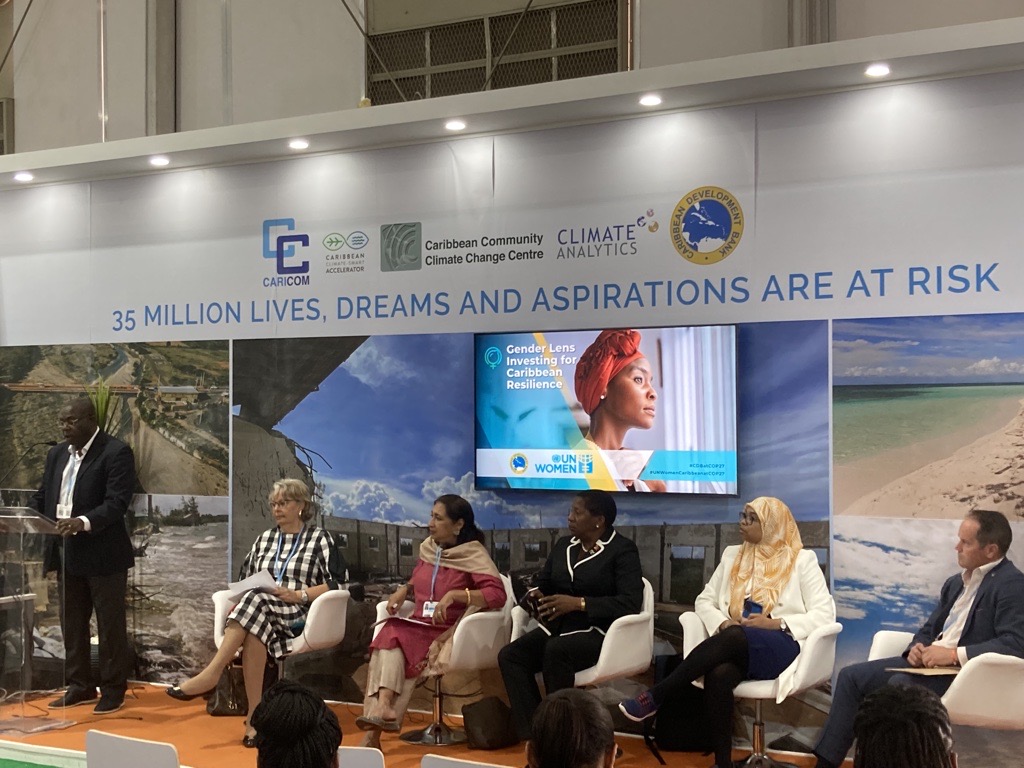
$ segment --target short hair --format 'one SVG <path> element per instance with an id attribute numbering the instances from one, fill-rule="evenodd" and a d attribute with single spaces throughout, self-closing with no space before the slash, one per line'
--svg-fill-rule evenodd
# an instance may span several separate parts
<path id="1" fill-rule="evenodd" d="M 268 498 L 271 502 L 277 496 L 288 501 L 299 501 L 304 504 L 300 516 L 303 521 L 308 521 L 313 517 L 314 511 L 309 488 L 304 481 L 292 478 L 283 478 L 274 483 Z"/>
<path id="2" fill-rule="evenodd" d="M 79 414 L 83 417 L 88 418 L 95 422 L 97 419 L 96 405 L 90 397 L 86 396 L 80 396 L 73 399 L 67 403 L 64 410 Z"/>
<path id="3" fill-rule="evenodd" d="M 614 733 L 612 719 L 606 708 L 592 694 L 580 689 L 571 688 L 560 690 L 547 696 L 538 707 L 533 717 L 528 755 L 531 768 L 562 768 L 569 765 L 575 768 L 595 768 L 603 764 L 603 758 L 614 746 Z"/>
<path id="4" fill-rule="evenodd" d="M 606 530 L 612 530 L 617 512 L 616 503 L 613 496 L 608 492 L 600 489 L 588 489 L 579 492 L 577 496 L 583 503 L 584 508 L 593 516 L 604 516 Z"/>
<path id="5" fill-rule="evenodd" d="M 855 748 L 853 768 L 879 768 L 898 765 L 902 768 L 950 768 L 952 764 L 951 754 L 953 746 L 952 729 L 947 711 L 936 693 L 920 685 L 886 685 L 867 696 L 861 704 L 854 721 Z"/>
<path id="6" fill-rule="evenodd" d="M 983 546 L 994 543 L 999 550 L 1001 555 L 1005 555 L 1012 542 L 1012 529 L 1005 515 L 997 511 L 977 509 L 968 513 L 968 517 L 978 522 L 977 542 Z"/>
<path id="7" fill-rule="evenodd" d="M 335 758 L 343 735 L 337 717 L 313 691 L 294 681 L 283 679 L 268 688 L 250 718 L 250 726 L 256 730 L 257 768 L 329 768 L 336 765 Z"/>
<path id="8" fill-rule="evenodd" d="M 468 500 L 456 494 L 445 494 L 436 498 L 434 504 L 440 504 L 444 507 L 447 517 L 454 522 L 462 520 L 463 526 L 457 537 L 457 544 L 462 544 L 472 540 L 484 544 L 485 536 L 475 524 L 475 516 L 472 506 Z"/>

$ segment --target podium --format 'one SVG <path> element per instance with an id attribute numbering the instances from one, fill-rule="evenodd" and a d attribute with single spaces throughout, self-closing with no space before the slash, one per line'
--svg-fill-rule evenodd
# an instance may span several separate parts
<path id="1" fill-rule="evenodd" d="M 19 675 L 22 710 L 21 716 L 6 717 L 0 721 L 0 730 L 31 732 L 68 727 L 73 722 L 51 717 L 26 716 L 24 710 L 24 693 L 32 689 L 32 667 L 33 633 L 36 596 L 27 586 L 25 563 L 26 537 L 58 535 L 55 523 L 29 507 L 0 507 L 0 534 L 5 535 L 7 545 L 4 552 L 4 576 L 0 593 L 0 610 L 3 614 L 6 624 L 12 616 L 16 617 L 16 636 L 20 641 L 17 645 L 20 650 Z M 12 536 L 17 543 L 16 549 L 12 549 Z M 10 647 L 13 643 L 7 642 L 5 646 Z"/>

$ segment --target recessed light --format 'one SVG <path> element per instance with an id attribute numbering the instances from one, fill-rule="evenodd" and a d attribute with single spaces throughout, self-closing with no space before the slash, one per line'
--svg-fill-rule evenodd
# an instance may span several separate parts
<path id="1" fill-rule="evenodd" d="M 868 66 L 865 71 L 865 75 L 869 77 L 884 77 L 890 74 L 890 67 L 884 63 L 875 63 Z"/>
<path id="2" fill-rule="evenodd" d="M 149 159 L 150 164 L 156 167 L 163 167 L 169 165 L 170 161 L 168 157 L 164 156 L 154 156 Z"/>
<path id="3" fill-rule="evenodd" d="M 639 99 L 639 103 L 643 106 L 648 107 L 652 107 L 660 105 L 662 101 L 661 97 L 655 94 L 646 94 Z"/>
<path id="4" fill-rule="evenodd" d="M 460 131 L 466 129 L 466 123 L 459 119 L 452 119 L 447 121 L 445 125 L 445 129 L 452 131 Z"/>
<path id="5" fill-rule="evenodd" d="M 34 175 L 29 172 L 18 172 L 13 177 L 15 181 L 22 182 L 29 182 L 34 179 Z"/>
<path id="6" fill-rule="evenodd" d="M 290 149 L 299 150 L 303 150 L 309 148 L 309 141 L 301 138 L 290 140 L 289 145 Z"/>

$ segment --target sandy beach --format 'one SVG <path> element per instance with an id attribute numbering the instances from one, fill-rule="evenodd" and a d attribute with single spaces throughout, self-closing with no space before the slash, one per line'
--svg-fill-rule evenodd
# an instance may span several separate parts
<path id="1" fill-rule="evenodd" d="M 947 435 L 917 443 L 834 468 L 834 509 L 836 514 L 886 517 L 959 518 L 972 508 L 984 508 L 1002 511 L 1012 520 L 1024 518 L 1024 401 L 1008 397 L 992 408 L 988 417 Z"/>

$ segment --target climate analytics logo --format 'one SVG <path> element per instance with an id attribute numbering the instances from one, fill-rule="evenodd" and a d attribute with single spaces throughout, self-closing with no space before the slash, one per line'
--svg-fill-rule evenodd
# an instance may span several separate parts
<path id="1" fill-rule="evenodd" d="M 296 227 L 294 218 L 264 219 L 262 226 L 263 258 L 275 260 L 276 276 L 263 278 L 263 287 L 306 286 L 310 285 L 309 268 L 309 261 L 297 256 L 297 247 L 309 248 L 309 234 L 295 232 Z"/>

